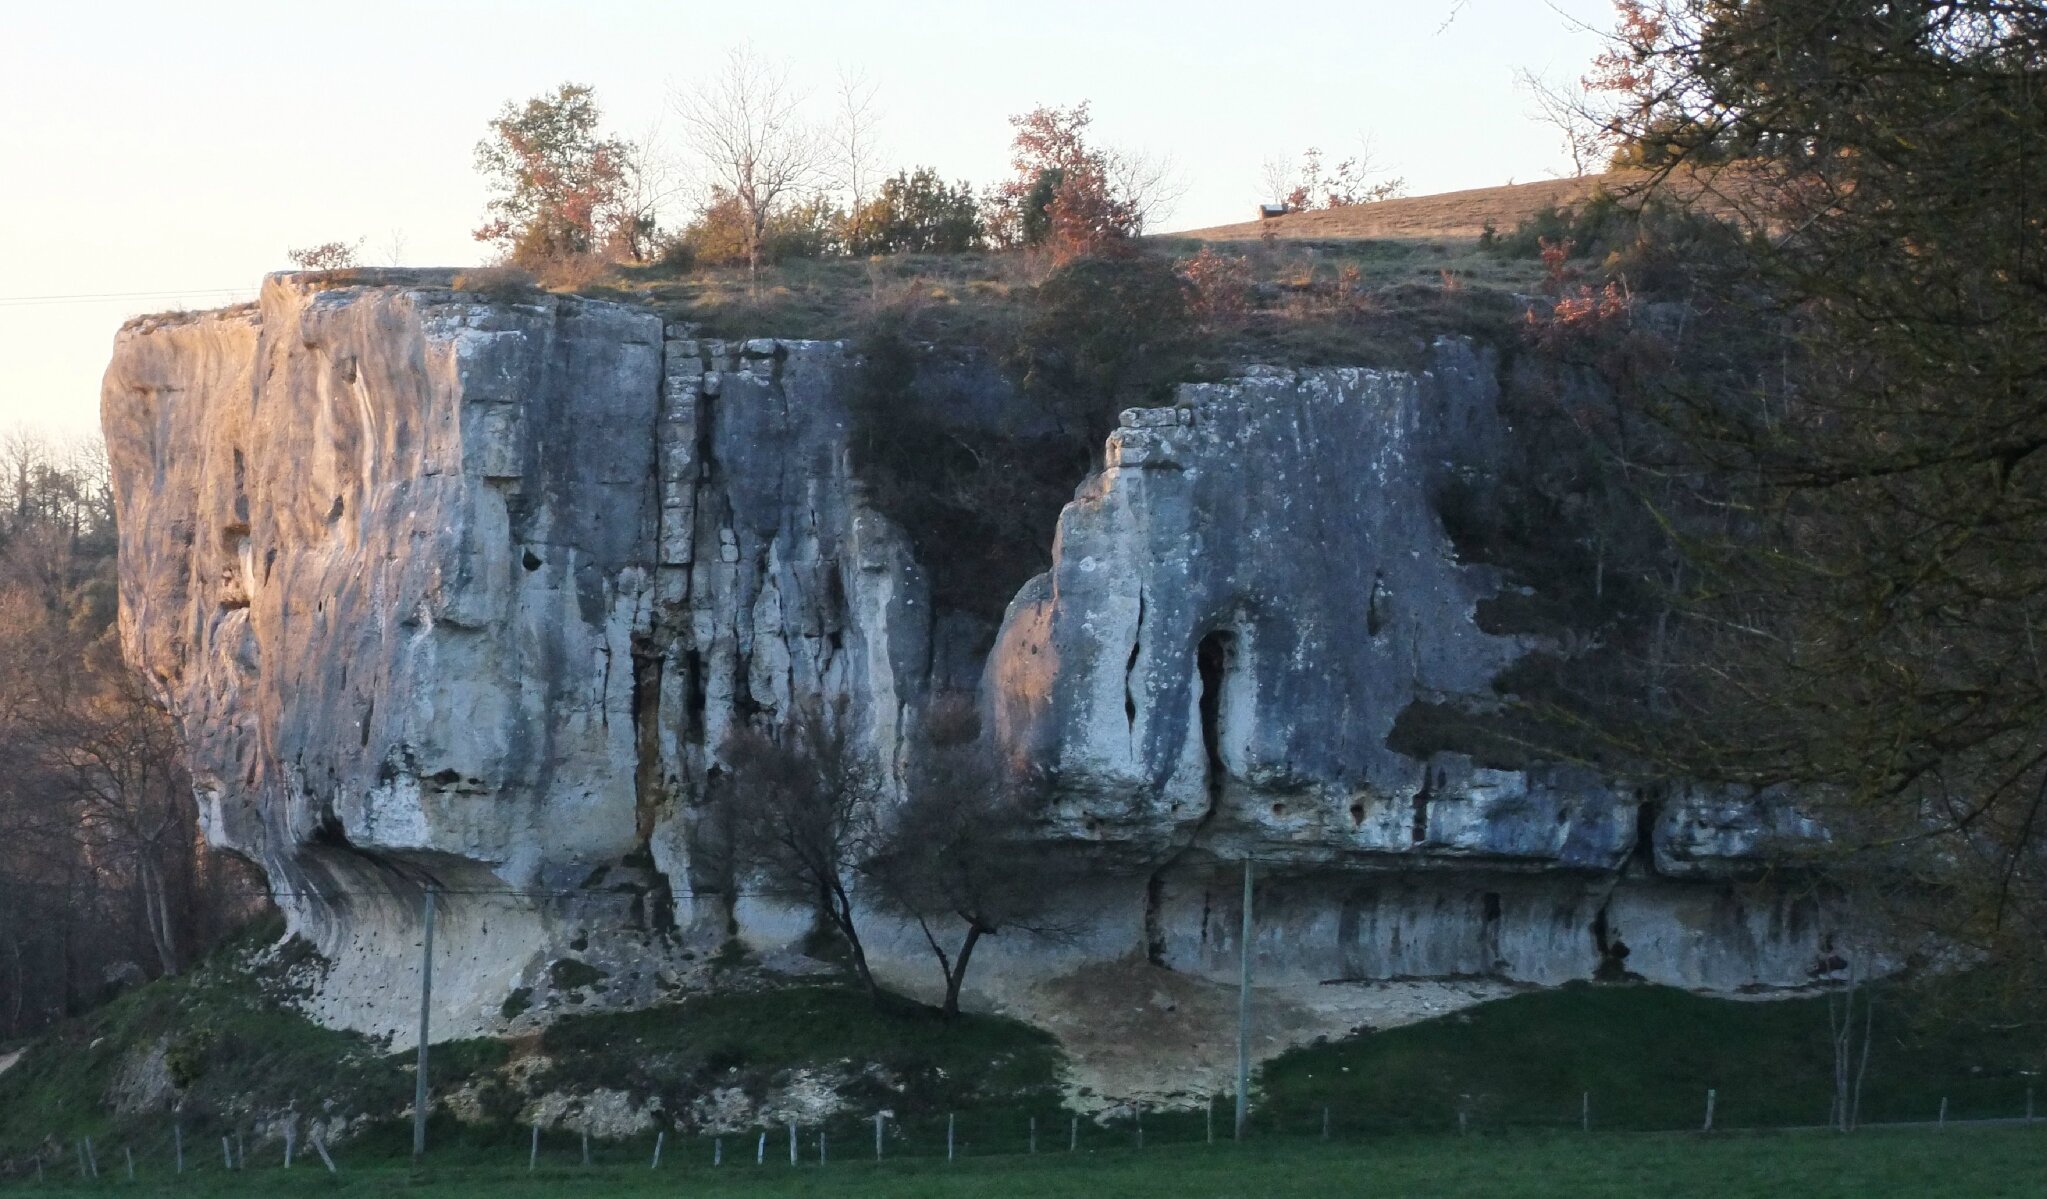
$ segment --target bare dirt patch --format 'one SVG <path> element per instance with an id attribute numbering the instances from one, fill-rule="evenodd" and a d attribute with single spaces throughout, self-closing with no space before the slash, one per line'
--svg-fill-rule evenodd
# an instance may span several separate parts
<path id="1" fill-rule="evenodd" d="M 1156 1108 L 1197 1106 L 1234 1088 L 1238 988 L 1131 960 L 1086 966 L 1067 975 L 1003 995 L 1003 1011 L 1052 1032 L 1069 1057 L 1068 1098 L 1079 1110 L 1092 1112 L 1122 1107 L 1134 1101 Z M 1379 1029 L 1417 1022 L 1514 993 L 1521 988 L 1489 980 L 1412 981 L 1312 983 L 1253 987 L 1252 1055 L 1256 1063 L 1317 1039 L 1342 1037 L 1364 1028 Z"/>

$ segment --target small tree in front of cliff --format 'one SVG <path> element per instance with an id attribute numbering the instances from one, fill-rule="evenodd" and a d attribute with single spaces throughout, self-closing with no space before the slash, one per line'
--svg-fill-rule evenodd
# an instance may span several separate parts
<path id="1" fill-rule="evenodd" d="M 916 922 L 939 966 L 944 982 L 943 1014 L 949 1019 L 959 1014 L 961 989 L 981 939 L 1017 930 L 1041 937 L 1070 935 L 1071 927 L 1055 920 L 1040 869 L 1028 851 L 1028 816 L 1024 794 L 1002 771 L 980 734 L 972 703 L 961 700 L 936 703 L 924 729 L 924 744 L 909 777 L 906 798 L 891 817 L 880 851 L 869 865 L 883 907 Z"/>
<path id="2" fill-rule="evenodd" d="M 854 892 L 861 866 L 875 855 L 881 803 L 886 795 L 886 781 L 851 740 L 842 709 L 811 706 L 801 709 L 775 737 L 754 729 L 737 730 L 725 740 L 722 754 L 728 771 L 723 798 L 730 806 L 735 867 L 754 874 L 758 888 L 767 895 L 810 906 L 821 931 L 837 935 L 860 982 L 878 999 L 881 993 L 870 969 L 856 919 Z"/>
<path id="3" fill-rule="evenodd" d="M 488 177 L 494 193 L 488 204 L 489 219 L 473 233 L 478 240 L 496 244 L 513 261 L 528 268 L 615 250 L 626 252 L 648 242 L 651 217 L 634 199 L 633 179 L 638 152 L 629 142 L 599 136 L 599 110 L 591 87 L 564 83 L 551 95 L 537 96 L 520 106 L 509 103 L 490 124 L 491 134 L 474 149 L 477 169 Z"/>

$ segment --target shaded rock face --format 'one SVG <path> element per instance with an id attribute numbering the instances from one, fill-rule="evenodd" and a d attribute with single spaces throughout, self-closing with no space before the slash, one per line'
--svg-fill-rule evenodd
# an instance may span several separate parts
<path id="1" fill-rule="evenodd" d="M 437 1036 L 496 1027 L 506 995 L 533 988 L 573 939 L 653 980 L 732 931 L 770 940 L 800 929 L 785 913 L 752 918 L 700 852 L 706 779 L 736 723 L 774 724 L 805 702 L 839 703 L 876 762 L 899 769 L 929 692 L 971 676 L 900 530 L 864 505 L 846 455 L 846 350 L 824 343 L 695 341 L 632 307 L 551 295 L 487 300 L 420 272 L 345 285 L 274 275 L 254 307 L 132 324 L 118 338 L 102 401 L 121 525 L 123 644 L 181 726 L 209 839 L 263 865 L 293 921 L 333 962 L 314 1005 L 331 1022 L 404 1037 L 423 892 L 440 888 Z M 1458 564 L 1429 499 L 1447 471 L 1482 470 L 1503 439 L 1489 360 L 1445 343 L 1431 372 L 1269 371 L 1183 389 L 1174 407 L 1129 411 L 1059 523 L 1053 567 L 1016 597 L 982 669 L 982 702 L 1006 756 L 1055 782 L 1043 834 L 1074 904 L 1107 913 L 1090 937 L 1055 954 L 1002 943 L 994 968 L 1028 970 L 1141 950 L 1174 967 L 1223 970 L 1234 953 L 1228 864 L 1251 854 L 1270 865 L 1277 908 L 1259 949 L 1272 967 L 1322 977 L 1481 972 L 1546 982 L 1614 967 L 1708 987 L 1804 982 L 1827 933 L 1822 915 L 1736 883 L 1764 838 L 1812 831 L 1729 798 L 1679 795 L 1657 802 L 1578 770 L 1493 771 L 1451 752 L 1420 761 L 1387 747 L 1394 719 L 1415 700 L 1476 695 L 1527 646 L 1479 631 L 1472 611 L 1502 585 L 1488 568 Z"/>

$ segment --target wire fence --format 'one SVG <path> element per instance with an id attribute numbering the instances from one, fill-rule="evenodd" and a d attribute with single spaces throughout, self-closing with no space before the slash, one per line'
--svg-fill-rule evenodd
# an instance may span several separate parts
<path id="1" fill-rule="evenodd" d="M 637 1168 L 684 1172 L 807 1168 L 908 1159 L 931 1161 L 1178 1150 L 1233 1143 L 1233 1100 L 1225 1093 L 1203 1107 L 1148 1110 L 1137 1104 L 1094 1117 L 1052 1107 L 912 1116 L 839 1114 L 820 1120 L 775 1123 L 716 1133 L 654 1129 L 625 1136 L 596 1136 L 557 1127 L 464 1124 L 441 1112 L 431 1120 L 425 1164 L 546 1173 Z M 166 1119 L 130 1123 L 120 1135 L 64 1140 L 53 1135 L 33 1152 L 0 1159 L 0 1185 L 169 1183 L 275 1170 L 334 1171 L 393 1168 L 410 1161 L 411 1123 L 387 1120 L 331 1139 L 314 1120 L 243 1124 L 221 1119 Z M 1740 1109 L 1710 1089 L 1698 1096 L 1696 1119 L 1659 1129 L 1627 1112 L 1604 1119 L 1591 1092 L 1558 1104 L 1553 1117 L 1492 1112 L 1479 1102 L 1404 1116 L 1345 1110 L 1341 1104 L 1253 1111 L 1246 1133 L 1249 1140 L 1360 1142 L 1400 1135 L 1487 1136 L 1516 1133 L 1579 1134 L 1821 1130 L 1831 1124 L 1755 1124 L 1728 1118 Z M 1942 1098 L 1935 1110 L 1861 1121 L 1860 1129 L 2039 1124 L 2031 1086 L 2012 1102 L 1996 1107 L 1980 1098 L 1964 1106 Z"/>

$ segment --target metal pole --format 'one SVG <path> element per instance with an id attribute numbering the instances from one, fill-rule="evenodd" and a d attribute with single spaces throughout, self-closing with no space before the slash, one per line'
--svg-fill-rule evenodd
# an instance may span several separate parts
<path id="1" fill-rule="evenodd" d="M 413 1158 L 416 1165 L 423 1157 L 426 1143 L 433 939 L 438 886 L 430 884 L 426 890 L 416 1079 Z"/>
<path id="2" fill-rule="evenodd" d="M 874 1127 L 875 1158 L 878 1163 L 883 1157 L 883 1141 L 884 1137 L 883 1124 L 884 1116 L 878 1113 L 873 1117 Z"/>
<path id="3" fill-rule="evenodd" d="M 1235 1111 L 1235 1139 L 1242 1140 L 1247 1136 L 1249 1119 L 1248 1084 L 1250 1068 L 1250 1050 L 1253 911 L 1253 863 L 1248 856 L 1244 862 L 1242 912 L 1240 940 L 1240 1002 Z"/>

